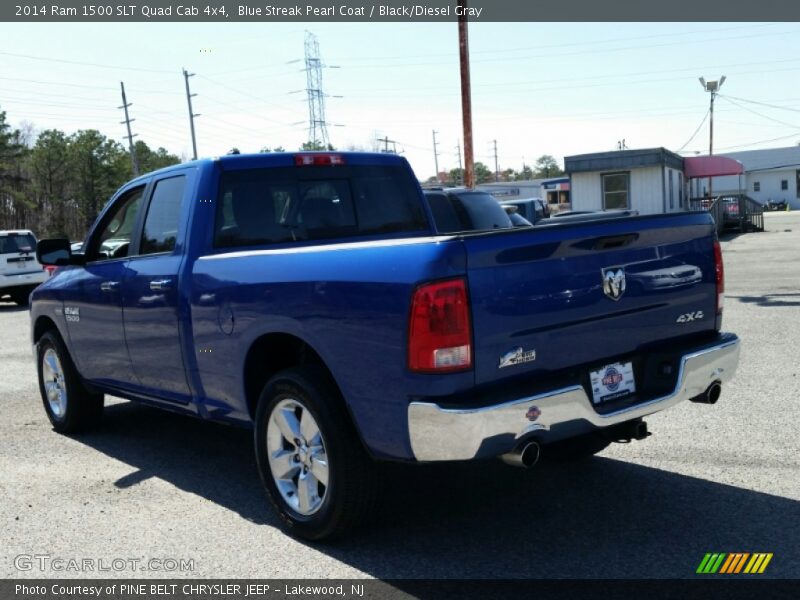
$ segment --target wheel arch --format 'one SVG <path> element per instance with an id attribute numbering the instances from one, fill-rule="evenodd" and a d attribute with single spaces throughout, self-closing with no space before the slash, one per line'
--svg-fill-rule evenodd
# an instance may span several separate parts
<path id="1" fill-rule="evenodd" d="M 319 352 L 305 340 L 295 334 L 282 332 L 264 333 L 251 343 L 244 360 L 243 384 L 247 408 L 250 418 L 254 419 L 260 394 L 267 382 L 277 373 L 288 368 L 306 365 L 316 366 L 323 371 L 338 392 L 338 399 L 347 410 L 347 406 L 342 390 L 333 374 Z"/>
<path id="2" fill-rule="evenodd" d="M 61 333 L 55 321 L 51 318 L 49 316 L 41 315 L 35 321 L 32 334 L 33 338 L 32 340 L 34 344 L 38 343 L 42 336 L 49 331 L 55 331 L 63 341 L 64 337 Z"/>

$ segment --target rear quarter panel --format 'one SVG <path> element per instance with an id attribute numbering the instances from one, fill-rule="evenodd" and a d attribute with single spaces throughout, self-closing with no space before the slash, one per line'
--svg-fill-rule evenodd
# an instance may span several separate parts
<path id="1" fill-rule="evenodd" d="M 462 243 L 450 238 L 412 238 L 408 239 L 305 246 L 233 252 L 204 256 L 195 262 L 191 276 L 191 312 L 199 377 L 206 406 L 211 415 L 250 420 L 245 399 L 243 368 L 246 356 L 254 341 L 267 333 L 287 333 L 302 339 L 321 356 L 337 382 L 364 441 L 375 456 L 411 457 L 407 431 L 407 409 L 409 395 L 452 391 L 454 383 L 472 384 L 472 373 L 446 376 L 414 376 L 407 371 L 406 343 L 408 316 L 413 289 L 419 282 L 461 275 L 466 270 Z M 228 324 L 233 314 L 233 331 Z"/>

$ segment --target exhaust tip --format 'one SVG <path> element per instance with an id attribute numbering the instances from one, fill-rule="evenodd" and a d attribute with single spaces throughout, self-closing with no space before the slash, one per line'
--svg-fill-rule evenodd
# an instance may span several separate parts
<path id="1" fill-rule="evenodd" d="M 719 400 L 721 393 L 721 387 L 720 383 L 716 382 L 710 386 L 706 392 L 707 399 L 709 404 L 715 404 Z"/>
<path id="2" fill-rule="evenodd" d="M 719 381 L 715 381 L 709 386 L 705 392 L 691 399 L 692 402 L 708 404 L 715 404 L 720 398 L 722 389 Z"/>
<path id="3" fill-rule="evenodd" d="M 502 461 L 509 465 L 524 468 L 531 468 L 539 461 L 541 449 L 539 445 L 535 440 L 521 445 L 509 453 L 500 456 Z"/>

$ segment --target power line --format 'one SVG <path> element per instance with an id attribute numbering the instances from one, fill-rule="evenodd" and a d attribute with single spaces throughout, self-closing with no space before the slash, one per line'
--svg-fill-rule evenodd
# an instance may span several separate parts
<path id="1" fill-rule="evenodd" d="M 696 136 L 704 124 L 708 117 L 710 113 L 710 109 L 706 111 L 706 112 L 703 118 L 698 126 L 691 136 L 676 152 L 678 153 L 682 151 Z"/>
<path id="2" fill-rule="evenodd" d="M 751 24 L 713 29 L 695 30 L 673 33 L 654 34 L 634 37 L 628 36 L 578 42 L 505 48 L 501 49 L 474 50 L 470 53 L 474 55 L 489 54 L 504 54 L 508 52 L 579 46 L 589 46 L 594 48 L 599 44 L 664 37 L 682 37 L 744 29 L 750 30 L 761 27 L 775 27 L 783 23 L 764 23 L 762 24 Z M 433 56 L 449 56 L 453 54 L 449 53 L 432 53 L 412 55 L 399 55 L 389 56 L 372 54 L 366 59 L 363 55 L 350 57 L 342 57 L 336 60 L 351 62 L 377 60 L 383 61 L 396 59 L 423 58 Z"/>
<path id="3" fill-rule="evenodd" d="M 725 96 L 720 96 L 725 100 L 734 105 L 740 108 L 765 119 L 772 121 L 779 124 L 797 129 L 800 128 L 794 124 L 788 123 L 784 121 L 770 117 L 740 104 L 729 97 Z"/>
<path id="4" fill-rule="evenodd" d="M 45 61 L 49 63 L 55 62 L 65 64 L 69 64 L 83 66 L 89 66 L 98 68 L 156 73 L 172 73 L 170 71 L 159 69 L 153 69 L 134 67 L 127 67 L 116 65 L 100 64 L 47 57 L 38 56 L 0 51 L 0 55 L 10 56 L 19 58 L 23 58 L 31 60 Z"/>
<path id="5" fill-rule="evenodd" d="M 747 103 L 754 104 L 777 109 L 785 110 L 793 112 L 800 112 L 800 109 L 793 108 L 784 106 L 775 105 L 767 103 L 756 101 L 749 100 L 728 95 L 719 95 L 722 97 L 728 99 L 738 100 L 738 101 Z"/>
<path id="6" fill-rule="evenodd" d="M 784 140 L 791 138 L 795 138 L 800 134 L 800 130 L 797 132 L 784 136 L 768 139 L 756 141 L 748 143 L 718 148 L 718 150 L 728 150 L 758 145 L 765 143 Z"/>

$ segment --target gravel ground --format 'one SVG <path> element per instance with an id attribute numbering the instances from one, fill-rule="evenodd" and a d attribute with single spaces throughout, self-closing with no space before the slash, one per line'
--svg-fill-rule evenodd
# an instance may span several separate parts
<path id="1" fill-rule="evenodd" d="M 262 491 L 252 456 L 250 431 L 214 425 L 124 402 L 111 402 L 99 432 L 74 438 L 53 433 L 41 407 L 28 339 L 28 313 L 0 302 L 0 498 L 0 577 L 167 576 L 267 578 L 650 577 L 690 577 L 706 552 L 774 552 L 767 576 L 800 578 L 800 400 L 800 213 L 767 214 L 767 232 L 733 237 L 724 242 L 727 292 L 724 327 L 742 337 L 741 369 L 716 406 L 687 404 L 647 419 L 654 435 L 644 442 L 613 446 L 596 458 L 568 467 L 545 464 L 528 472 L 493 462 L 416 468 L 392 466 L 383 473 L 386 496 L 381 520 L 355 538 L 329 545 L 308 545 L 282 535 Z M 117 572 L 63 572 L 52 567 L 19 570 L 17 556 L 35 554 L 57 559 L 102 559 L 107 568 L 113 559 L 192 559 L 193 571 L 155 572 L 127 567 Z"/>

